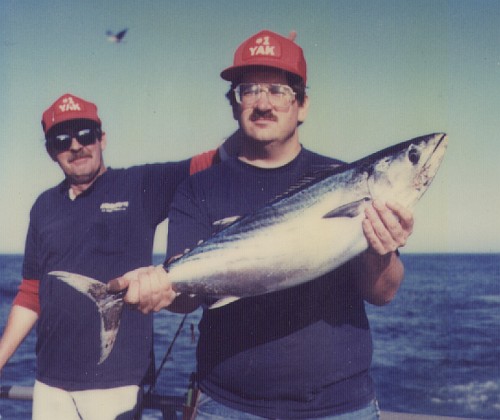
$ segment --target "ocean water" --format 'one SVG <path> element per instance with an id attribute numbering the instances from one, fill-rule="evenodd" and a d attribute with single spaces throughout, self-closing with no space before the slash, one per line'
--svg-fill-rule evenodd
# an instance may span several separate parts
<path id="1" fill-rule="evenodd" d="M 402 256 L 406 269 L 405 280 L 395 300 L 383 308 L 367 305 L 375 349 L 372 372 L 377 386 L 378 397 L 382 410 L 484 419 L 500 419 L 500 254 L 411 254 Z M 198 311 L 188 315 L 158 380 L 157 391 L 169 395 L 185 395 L 189 374 L 193 371 L 197 329 L 192 330 L 201 315 Z M 33 332 L 26 339 L 3 371 L 0 379 L 1 385 L 33 385 L 35 362 L 34 357 L 35 337 Z M 0 255 L 0 323 L 2 330 L 18 286 L 22 256 Z M 183 317 L 163 311 L 155 316 L 155 348 L 158 367 L 163 358 Z M 0 400 L 0 414 L 2 419 L 30 419 L 31 402 Z M 143 419 L 161 419 L 160 413 L 146 409 Z"/>

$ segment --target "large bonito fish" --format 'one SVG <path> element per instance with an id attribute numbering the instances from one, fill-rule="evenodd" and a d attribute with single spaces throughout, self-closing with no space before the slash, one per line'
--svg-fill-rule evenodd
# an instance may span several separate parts
<path id="1" fill-rule="evenodd" d="M 221 299 L 214 307 L 228 303 L 238 298 L 278 291 L 312 280 L 338 267 L 367 249 L 368 245 L 362 229 L 364 210 L 373 200 L 396 201 L 406 207 L 413 208 L 433 180 L 444 156 L 448 141 L 444 132 L 416 138 L 393 146 L 344 166 L 327 166 L 308 176 L 288 191 L 254 213 L 237 219 L 219 232 L 166 266 L 172 286 L 176 292 L 207 295 Z M 96 302 L 103 318 L 101 336 L 103 344 L 101 362 L 108 354 L 116 336 L 119 315 L 123 304 L 122 295 L 109 295 L 105 284 L 76 274 L 58 271 L 50 273 L 84 293 Z"/>

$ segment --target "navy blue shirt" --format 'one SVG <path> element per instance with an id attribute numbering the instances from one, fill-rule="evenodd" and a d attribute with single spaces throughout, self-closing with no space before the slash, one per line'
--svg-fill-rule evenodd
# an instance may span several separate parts
<path id="1" fill-rule="evenodd" d="M 126 169 L 109 169 L 92 184 L 90 188 L 73 200 L 68 197 L 68 186 L 65 182 L 40 194 L 31 211 L 23 268 L 23 278 L 40 280 L 39 291 L 41 313 L 37 325 L 37 380 L 49 385 L 69 390 L 96 389 L 139 384 L 146 375 L 152 359 L 152 316 L 124 307 L 117 339 L 109 356 L 102 364 L 98 364 L 100 353 L 100 320 L 96 306 L 90 299 L 47 273 L 56 269 L 81 274 L 105 282 L 135 268 L 152 264 L 153 243 L 156 226 L 165 219 L 176 187 L 189 173 L 189 161 L 182 162 L 139 166 Z"/>
<path id="2" fill-rule="evenodd" d="M 199 326 L 200 336 L 197 351 L 198 372 L 201 389 L 212 398 L 232 408 L 269 418 L 310 418 L 346 412 L 362 407 L 374 398 L 374 388 L 369 372 L 372 354 L 372 341 L 363 300 L 354 286 L 350 262 L 335 271 L 305 284 L 282 291 L 244 299 L 217 309 L 205 309 Z M 254 211 L 293 185 L 304 175 L 323 165 L 340 162 L 303 149 L 296 159 L 282 167 L 274 169 L 262 169 L 231 159 L 183 182 L 175 195 L 169 215 L 168 257 L 172 256 L 194 246 L 198 240 L 208 238 L 213 232 L 213 222 L 227 217 L 247 214 Z"/>

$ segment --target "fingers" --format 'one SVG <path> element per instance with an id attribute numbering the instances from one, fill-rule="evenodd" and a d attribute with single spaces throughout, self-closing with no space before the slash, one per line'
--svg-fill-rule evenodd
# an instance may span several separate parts
<path id="1" fill-rule="evenodd" d="M 141 280 L 139 293 L 140 299 L 139 308 L 142 312 L 147 313 L 153 311 L 157 312 L 170 304 L 175 297 L 170 295 L 173 293 L 170 283 L 166 280 L 166 271 L 161 267 L 153 267 L 151 271 L 141 277 Z"/>
<path id="2" fill-rule="evenodd" d="M 144 313 L 156 312 L 170 305 L 176 296 L 167 277 L 167 273 L 162 266 L 155 267 L 151 266 L 138 269 L 128 273 L 119 279 L 126 279 L 124 280 L 114 279 L 113 281 L 117 280 L 117 284 L 128 282 L 128 290 L 124 298 L 125 302 L 136 306 L 138 310 Z"/>
<path id="3" fill-rule="evenodd" d="M 128 279 L 124 277 L 119 277 L 114 279 L 113 279 L 108 282 L 107 286 L 110 293 L 116 293 L 127 288 L 129 284 L 129 279 Z"/>
<path id="4" fill-rule="evenodd" d="M 125 289 L 129 286 L 131 282 L 136 280 L 140 273 L 145 272 L 151 268 L 149 267 L 143 267 L 136 269 L 129 272 L 120 277 L 110 280 L 107 285 L 108 291 L 111 293 L 116 293 L 121 291 Z"/>
<path id="5" fill-rule="evenodd" d="M 413 232 L 414 220 L 412 211 L 404 207 L 397 203 L 388 201 L 386 204 L 387 208 L 393 211 L 393 213 L 397 216 L 402 227 L 408 234 L 408 236 Z"/>
<path id="6" fill-rule="evenodd" d="M 404 246 L 413 229 L 413 215 L 411 211 L 397 203 L 389 202 L 384 205 L 379 200 L 375 200 L 372 205 L 365 210 L 366 218 L 362 223 L 363 231 L 372 250 L 381 255 L 396 251 L 400 247 Z"/>

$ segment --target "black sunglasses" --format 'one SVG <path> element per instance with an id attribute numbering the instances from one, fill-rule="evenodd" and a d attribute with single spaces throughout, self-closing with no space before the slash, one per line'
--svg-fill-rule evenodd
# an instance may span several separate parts
<path id="1" fill-rule="evenodd" d="M 46 137 L 47 144 L 47 148 L 53 151 L 58 152 L 62 152 L 67 151 L 71 148 L 72 140 L 75 137 L 80 145 L 85 146 L 93 145 L 96 141 L 101 139 L 102 134 L 100 128 L 83 128 L 85 129 L 76 130 L 73 132 L 58 134 L 50 135 Z"/>

